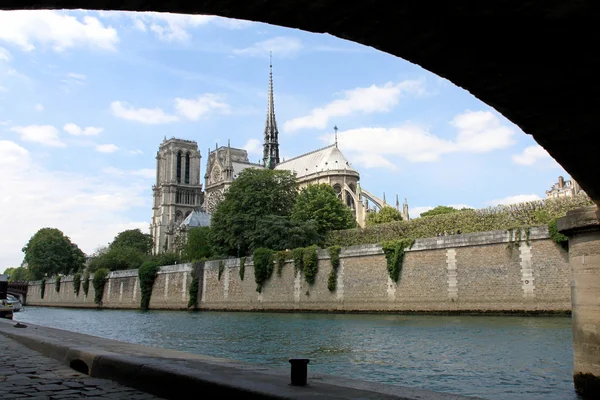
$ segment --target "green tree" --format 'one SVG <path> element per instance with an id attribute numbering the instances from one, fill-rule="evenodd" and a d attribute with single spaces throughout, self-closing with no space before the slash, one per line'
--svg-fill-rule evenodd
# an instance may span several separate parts
<path id="1" fill-rule="evenodd" d="M 206 258 L 210 258 L 212 255 L 212 248 L 210 242 L 210 227 L 197 227 L 189 230 L 187 236 L 187 243 L 183 246 L 182 253 L 182 258 L 188 261 L 199 260 Z"/>
<path id="2" fill-rule="evenodd" d="M 118 246 L 116 247 L 100 248 L 95 255 L 90 261 L 88 267 L 91 273 L 101 269 L 106 269 L 110 271 L 133 269 L 139 268 L 142 263 L 149 257 L 136 248 L 126 246 L 122 247 Z"/>
<path id="3" fill-rule="evenodd" d="M 66 274 L 79 271 L 84 267 L 85 257 L 84 253 L 66 236 L 59 230 L 55 228 L 42 228 L 32 236 L 26 245 L 22 250 L 25 254 L 24 260 L 28 265 L 29 271 L 32 279 L 39 279 L 57 274 Z"/>
<path id="4" fill-rule="evenodd" d="M 269 215 L 284 216 L 289 216 L 297 196 L 297 185 L 296 178 L 288 171 L 283 171 L 264 169 L 248 169 L 242 171 L 225 194 L 225 198 L 218 205 L 212 216 L 211 223 L 210 237 L 215 251 L 219 254 L 242 255 L 250 253 L 253 248 L 251 240 L 258 222 Z"/>
<path id="5" fill-rule="evenodd" d="M 314 184 L 303 188 L 299 194 L 291 215 L 292 221 L 304 221 L 315 220 L 318 233 L 324 235 L 328 232 L 334 230 L 349 229 L 356 226 L 356 222 L 351 210 L 339 200 L 333 188 L 327 184 Z"/>
<path id="6" fill-rule="evenodd" d="M 279 250 L 292 249 L 300 247 L 305 247 L 311 244 L 320 243 L 324 242 L 324 237 L 318 233 L 316 222 L 314 220 L 306 221 L 291 221 L 289 217 L 271 215 L 265 217 L 258 222 L 251 238 L 252 248 L 257 248 L 262 247 L 274 250 Z"/>
<path id="7" fill-rule="evenodd" d="M 132 229 L 120 232 L 114 239 L 109 247 L 110 249 L 118 247 L 130 247 L 136 249 L 143 254 L 150 254 L 151 249 L 152 245 L 152 238 L 150 234 L 141 233 L 140 229 Z"/>
<path id="8" fill-rule="evenodd" d="M 27 268 L 23 267 L 17 267 L 15 268 L 7 268 L 4 273 L 5 275 L 9 275 L 9 282 L 22 281 L 26 281 L 30 279 L 29 276 L 29 271 Z"/>
<path id="9" fill-rule="evenodd" d="M 446 206 L 438 205 L 438 206 L 434 208 L 431 210 L 424 212 L 419 215 L 422 217 L 428 217 L 437 215 L 444 214 L 452 213 L 460 211 L 471 210 L 470 208 L 466 208 L 458 209 L 450 206 Z"/>
<path id="10" fill-rule="evenodd" d="M 394 208 L 389 206 L 385 206 L 378 212 L 368 212 L 366 220 L 366 224 L 370 226 L 375 225 L 397 221 L 402 221 L 402 216 L 400 212 Z"/>

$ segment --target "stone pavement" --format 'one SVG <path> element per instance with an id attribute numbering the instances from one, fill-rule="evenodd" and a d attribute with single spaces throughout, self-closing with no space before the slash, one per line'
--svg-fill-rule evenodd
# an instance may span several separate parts
<path id="1" fill-rule="evenodd" d="M 126 387 L 109 380 L 92 378 L 76 371 L 62 364 L 55 360 L 44 356 L 30 349 L 19 343 L 0 334 L 0 399 L 6 400 L 13 399 L 71 399 L 80 398 L 104 400 L 111 399 L 146 400 L 154 399 L 159 400 L 159 398 L 132 388 Z"/>

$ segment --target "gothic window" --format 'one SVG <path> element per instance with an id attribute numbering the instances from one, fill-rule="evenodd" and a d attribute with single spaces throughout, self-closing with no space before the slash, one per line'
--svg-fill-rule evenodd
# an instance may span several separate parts
<path id="1" fill-rule="evenodd" d="M 354 184 L 352 183 L 348 184 L 348 186 L 349 188 L 352 193 L 356 194 L 356 189 Z"/>
<path id="2" fill-rule="evenodd" d="M 185 163 L 185 178 L 184 182 L 185 184 L 189 184 L 190 182 L 190 156 L 189 151 L 187 154 L 186 152 Z"/>
<path id="3" fill-rule="evenodd" d="M 191 211 L 187 211 L 185 215 L 185 219 L 186 218 L 190 215 Z"/>
<path id="4" fill-rule="evenodd" d="M 346 191 L 346 205 L 349 207 L 354 208 L 354 200 L 352 194 L 348 191 Z"/>
<path id="5" fill-rule="evenodd" d="M 177 212 L 176 210 L 175 219 L 176 223 L 178 224 L 182 221 L 183 217 L 183 215 L 181 211 L 179 209 Z"/>
<path id="6" fill-rule="evenodd" d="M 177 154 L 176 165 L 176 179 L 177 183 L 181 183 L 181 166 L 182 168 L 181 162 L 182 154 L 180 150 Z"/>
<path id="7" fill-rule="evenodd" d="M 221 180 L 221 172 L 219 167 L 217 166 L 215 166 L 212 171 L 211 178 L 211 179 L 213 183 L 217 182 Z"/>
<path id="8" fill-rule="evenodd" d="M 339 199 L 341 199 L 341 197 L 342 189 L 340 184 L 336 184 L 332 186 L 335 192 Z"/>
<path id="9" fill-rule="evenodd" d="M 181 203 L 181 193 L 178 189 L 176 192 L 176 201 L 174 202 L 178 203 Z"/>

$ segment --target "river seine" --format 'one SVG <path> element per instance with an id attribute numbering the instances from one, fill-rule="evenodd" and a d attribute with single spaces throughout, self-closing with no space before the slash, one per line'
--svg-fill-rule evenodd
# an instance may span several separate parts
<path id="1" fill-rule="evenodd" d="M 15 313 L 16 320 L 129 342 L 279 367 L 289 370 L 289 357 L 310 357 L 309 371 L 370 381 L 407 386 L 497 400 L 504 399 L 576 400 L 572 382 L 572 343 L 571 320 L 567 317 L 418 316 L 390 315 L 308 314 L 260 313 L 97 310 L 26 307 L 24 311 Z"/>

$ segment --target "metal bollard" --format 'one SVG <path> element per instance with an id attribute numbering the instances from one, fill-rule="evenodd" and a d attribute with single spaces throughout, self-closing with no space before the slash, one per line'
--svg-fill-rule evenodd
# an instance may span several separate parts
<path id="1" fill-rule="evenodd" d="M 291 366 L 291 385 L 296 386 L 305 386 L 307 383 L 307 364 L 311 361 L 308 359 L 289 359 Z"/>

